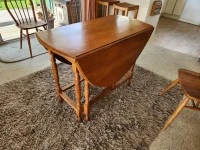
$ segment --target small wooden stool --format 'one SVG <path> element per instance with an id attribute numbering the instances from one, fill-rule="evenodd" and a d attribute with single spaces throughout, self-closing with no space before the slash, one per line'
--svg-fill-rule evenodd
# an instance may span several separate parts
<path id="1" fill-rule="evenodd" d="M 106 9 L 105 10 L 102 14 L 104 15 L 102 16 L 108 16 L 109 14 L 109 6 L 111 6 L 120 2 L 121 1 L 115 0 L 98 0 L 96 10 L 96 16 L 98 19 L 98 12 L 99 10 L 98 9 L 99 5 L 105 6 Z"/>
<path id="2" fill-rule="evenodd" d="M 123 11 L 122 12 L 122 15 L 128 16 L 128 12 L 130 11 L 134 11 L 134 19 L 138 19 L 137 18 L 139 7 L 139 5 L 135 5 L 124 2 L 125 3 L 120 3 L 114 4 L 113 9 L 113 13 L 114 15 L 118 14 L 119 10 Z"/>
<path id="3" fill-rule="evenodd" d="M 179 69 L 178 74 L 178 79 L 177 79 L 170 84 L 170 85 L 161 92 L 161 96 L 162 95 L 174 86 L 179 83 L 180 84 L 185 96 L 183 100 L 175 111 L 165 124 L 163 129 L 166 129 L 176 117 L 184 107 L 195 110 L 199 110 L 200 112 L 200 77 L 200 73 L 195 72 L 183 69 Z M 192 103 L 192 107 L 191 105 L 187 105 L 189 102 L 190 100 Z"/>

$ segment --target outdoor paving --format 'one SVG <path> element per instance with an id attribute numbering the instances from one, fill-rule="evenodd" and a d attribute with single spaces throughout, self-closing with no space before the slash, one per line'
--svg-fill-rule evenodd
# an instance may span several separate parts
<path id="1" fill-rule="evenodd" d="M 18 38 L 20 37 L 20 31 L 18 27 L 16 27 L 14 22 L 12 18 L 8 12 L 7 10 L 1 10 L 0 13 L 0 33 L 3 39 L 3 41 L 5 41 Z M 56 19 L 55 19 L 54 26 L 55 27 L 61 26 L 60 25 L 57 21 L 57 19 Z M 36 31 L 35 30 L 34 28 L 33 30 L 29 30 L 31 33 Z M 56 18 L 58 17 L 55 16 L 55 18 Z M 41 29 L 43 29 L 42 27 Z"/>
<path id="2" fill-rule="evenodd" d="M 9 14 L 7 10 L 0 10 L 0 19 L 1 17 L 0 23 L 0 27 L 4 25 L 3 23 L 9 22 L 13 22 L 13 20 L 11 16 Z"/>

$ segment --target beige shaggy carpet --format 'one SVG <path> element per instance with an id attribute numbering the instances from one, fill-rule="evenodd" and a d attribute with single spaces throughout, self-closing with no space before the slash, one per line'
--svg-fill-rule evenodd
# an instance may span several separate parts
<path id="1" fill-rule="evenodd" d="M 69 107 L 67 103 L 58 103 L 56 96 L 54 83 L 50 68 L 35 73 L 5 84 L 0 86 L 0 149 L 27 150 L 47 150 L 51 149 L 62 150 L 81 150 L 85 149 L 92 150 L 107 149 L 112 150 L 146 150 L 157 136 L 165 122 L 169 116 L 177 106 L 182 95 L 180 88 L 176 87 L 163 96 L 159 96 L 159 91 L 170 82 L 165 79 L 151 72 L 139 67 L 135 67 L 134 76 L 129 87 L 124 84 L 102 99 L 92 107 L 89 123 L 84 121 L 80 123 L 76 121 L 76 115 L 72 108 Z M 72 81 L 73 75 L 69 66 L 62 64 L 59 68 L 62 83 L 68 83 Z M 92 86 L 91 94 L 96 94 L 99 89 Z M 74 98 L 73 89 L 66 92 Z"/>

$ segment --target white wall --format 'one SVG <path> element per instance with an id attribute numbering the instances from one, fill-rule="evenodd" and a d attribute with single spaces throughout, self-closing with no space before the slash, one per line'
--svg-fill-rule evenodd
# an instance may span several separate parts
<path id="1" fill-rule="evenodd" d="M 164 13 L 165 10 L 168 2 L 168 0 L 164 0 L 163 3 L 163 5 L 161 13 Z"/>
<path id="2" fill-rule="evenodd" d="M 153 3 L 155 0 L 150 0 L 148 8 L 148 12 L 147 13 L 145 22 L 146 22 L 152 25 L 156 28 L 161 14 L 153 16 L 150 16 L 151 11 Z M 162 0 L 162 3 L 166 2 L 164 1 L 166 0 Z M 162 10 L 161 11 L 162 13 Z"/>
<path id="3" fill-rule="evenodd" d="M 186 3 L 181 16 L 180 20 L 186 22 L 191 23 L 196 25 L 200 25 L 200 0 L 188 0 Z"/>

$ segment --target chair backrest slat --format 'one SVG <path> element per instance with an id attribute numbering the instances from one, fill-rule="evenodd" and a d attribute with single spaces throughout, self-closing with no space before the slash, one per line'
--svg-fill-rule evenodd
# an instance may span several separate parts
<path id="1" fill-rule="evenodd" d="M 29 15 L 28 6 L 26 0 L 25 1 L 25 2 L 27 13 L 30 21 L 31 23 L 30 13 Z"/>
<path id="2" fill-rule="evenodd" d="M 17 2 L 17 0 L 15 0 L 16 5 L 19 13 L 21 17 L 22 22 L 24 23 L 24 20 L 21 12 L 19 8 L 19 6 Z M 12 0 L 10 0 L 10 1 L 11 1 Z"/>
<path id="3" fill-rule="evenodd" d="M 26 22 L 28 22 L 24 9 L 22 2 L 21 0 L 20 2 L 22 10 L 23 13 L 26 20 Z M 27 0 L 25 0 L 25 1 L 26 1 Z"/>
<path id="4" fill-rule="evenodd" d="M 4 1 L 6 8 L 13 19 L 15 21 L 16 25 L 22 24 L 24 23 L 28 23 L 33 21 L 37 22 L 37 21 L 34 8 L 32 0 L 29 0 L 30 4 L 31 7 L 28 6 L 30 5 L 28 5 L 26 0 L 4 0 Z M 11 10 L 12 8 L 13 10 L 13 11 Z"/>
<path id="5" fill-rule="evenodd" d="M 17 11 L 16 11 L 14 6 L 11 0 L 10 0 L 10 4 L 11 4 L 12 8 L 14 10 L 14 12 L 18 20 L 18 21 L 15 18 L 8 7 L 8 5 L 7 5 L 7 0 L 6 0 L 6 2 L 4 0 L 6 8 L 10 14 L 11 16 L 14 20 L 16 24 L 18 24 L 21 23 L 20 19 L 19 18 L 18 14 L 17 14 Z M 19 23 L 18 22 L 19 22 Z"/>

